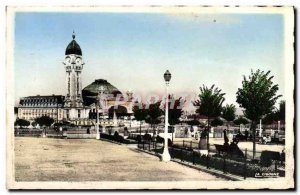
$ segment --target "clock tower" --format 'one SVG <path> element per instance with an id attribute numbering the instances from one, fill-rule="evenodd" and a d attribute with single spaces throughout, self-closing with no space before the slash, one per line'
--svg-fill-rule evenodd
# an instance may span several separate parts
<path id="1" fill-rule="evenodd" d="M 66 110 L 64 118 L 69 119 L 83 118 L 82 117 L 83 113 L 80 113 L 83 111 L 82 86 L 81 74 L 83 67 L 84 63 L 82 59 L 82 52 L 80 47 L 76 41 L 75 40 L 75 36 L 74 31 L 72 37 L 73 39 L 69 44 L 66 49 L 64 62 L 63 62 L 66 73 L 66 87 L 65 102 L 65 106 L 64 106 Z"/>

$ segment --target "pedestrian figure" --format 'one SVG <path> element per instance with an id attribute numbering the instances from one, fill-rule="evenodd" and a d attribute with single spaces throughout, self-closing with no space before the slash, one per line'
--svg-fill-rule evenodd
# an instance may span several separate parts
<path id="1" fill-rule="evenodd" d="M 188 128 L 186 126 L 185 130 L 184 134 L 185 132 L 185 137 L 188 137 Z"/>
<path id="2" fill-rule="evenodd" d="M 248 139 L 249 133 L 247 129 L 245 132 L 245 140 L 248 141 Z"/>
<path id="3" fill-rule="evenodd" d="M 195 139 L 198 140 L 198 132 L 195 132 Z"/>
<path id="4" fill-rule="evenodd" d="M 229 140 L 227 136 L 227 130 L 225 129 L 223 130 L 224 136 L 224 144 L 225 146 L 229 146 Z"/>
<path id="5" fill-rule="evenodd" d="M 46 128 L 44 126 L 43 131 L 43 137 L 46 137 Z"/>

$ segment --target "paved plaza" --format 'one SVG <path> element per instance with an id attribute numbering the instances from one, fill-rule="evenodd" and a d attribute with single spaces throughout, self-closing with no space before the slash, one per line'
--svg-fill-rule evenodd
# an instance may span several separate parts
<path id="1" fill-rule="evenodd" d="M 39 138 L 29 138 L 15 137 L 15 173 L 16 181 L 186 181 L 209 180 L 225 180 L 213 175 L 190 168 L 174 162 L 161 162 L 157 157 L 140 152 L 134 149 L 133 146 L 120 145 L 93 139 L 61 139 Z"/>

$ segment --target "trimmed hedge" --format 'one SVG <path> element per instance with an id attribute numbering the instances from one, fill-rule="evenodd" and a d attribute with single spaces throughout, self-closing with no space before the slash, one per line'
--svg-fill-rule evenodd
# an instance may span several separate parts
<path id="1" fill-rule="evenodd" d="M 269 151 L 262 151 L 260 159 L 261 165 L 265 167 L 268 167 L 272 165 L 272 160 L 277 160 L 279 161 L 281 159 L 280 154 L 279 152 Z"/>
<path id="2" fill-rule="evenodd" d="M 188 150 L 186 150 L 183 148 L 174 148 L 174 147 L 169 150 L 170 152 L 171 158 L 175 158 L 184 161 L 205 166 L 208 164 L 208 167 L 228 173 L 241 176 L 244 177 L 244 176 L 249 177 L 255 177 L 255 174 L 260 173 L 266 172 L 270 173 L 275 173 L 276 171 L 275 166 L 271 165 L 267 167 L 261 166 L 260 164 L 247 162 L 243 159 L 241 158 L 237 160 L 238 159 L 232 159 L 229 157 L 216 156 L 215 154 L 214 156 L 208 155 L 201 155 L 197 152 Z M 285 174 L 286 173 L 282 170 L 276 170 L 282 178 Z M 156 152 L 161 153 L 162 153 L 162 149 L 157 149 Z"/>
<path id="3" fill-rule="evenodd" d="M 138 141 L 136 142 L 141 142 L 142 138 L 142 136 L 138 134 L 129 134 L 128 139 Z"/>
<path id="4" fill-rule="evenodd" d="M 134 144 L 137 142 L 133 142 L 130 140 L 126 139 L 122 136 L 117 133 L 119 132 L 115 132 L 114 135 L 104 134 L 106 133 L 100 133 L 100 137 L 105 139 L 121 143 L 128 144 Z"/>
<path id="5" fill-rule="evenodd" d="M 156 137 L 156 142 L 160 143 L 164 143 L 164 138 L 159 136 Z M 171 140 L 169 138 L 168 140 L 168 146 L 172 146 L 173 144 Z"/>

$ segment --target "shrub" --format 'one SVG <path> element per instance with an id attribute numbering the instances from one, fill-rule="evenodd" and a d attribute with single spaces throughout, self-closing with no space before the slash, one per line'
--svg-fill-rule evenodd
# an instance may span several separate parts
<path id="1" fill-rule="evenodd" d="M 272 162 L 272 160 L 280 160 L 280 154 L 279 152 L 267 151 L 262 151 L 260 159 L 260 162 L 262 166 L 267 167 L 271 166 Z"/>
<path id="2" fill-rule="evenodd" d="M 124 137 L 119 135 L 118 135 L 115 140 L 116 141 L 122 143 L 124 142 Z"/>
<path id="3" fill-rule="evenodd" d="M 112 130 L 110 126 L 108 129 L 108 134 L 111 135 L 112 134 Z"/>
<path id="4" fill-rule="evenodd" d="M 213 156 L 209 155 L 207 156 L 194 151 L 190 151 L 182 148 L 177 148 L 173 147 L 170 150 L 170 154 L 172 158 L 181 159 L 188 162 L 198 164 L 206 167 L 208 162 L 209 167 L 217 170 L 224 171 L 231 174 L 242 176 L 251 177 L 255 177 L 256 173 L 271 172 L 276 172 L 275 167 L 273 166 L 265 167 L 258 163 L 249 163 L 245 164 L 244 158 L 232 158 L 228 156 L 226 157 L 224 162 L 224 156 L 219 156 L 215 155 Z M 272 159 L 276 160 L 280 155 L 275 154 L 276 152 L 265 151 L 267 152 L 263 156 L 269 155 L 273 152 Z M 285 177 L 285 171 L 278 169 L 277 171 L 280 177 Z M 155 152 L 162 153 L 162 149 L 157 149 Z"/>
<path id="5" fill-rule="evenodd" d="M 150 141 L 152 137 L 151 136 L 150 134 L 146 133 L 143 137 L 144 140 L 146 141 Z"/>
<path id="6" fill-rule="evenodd" d="M 142 138 L 142 136 L 141 135 L 137 135 L 136 137 L 136 141 L 141 142 Z"/>
<path id="7" fill-rule="evenodd" d="M 164 138 L 163 138 L 159 136 L 156 137 L 156 142 L 159 143 L 164 143 Z M 169 138 L 168 140 L 168 146 L 172 146 L 173 144 L 171 140 Z"/>
<path id="8" fill-rule="evenodd" d="M 25 126 L 26 126 L 26 127 L 30 125 L 30 122 L 26 120 L 22 119 L 16 119 L 15 123 L 16 127 L 17 125 L 22 127 Z"/>
<path id="9" fill-rule="evenodd" d="M 114 137 L 116 137 L 116 139 L 119 135 L 119 134 L 116 130 L 114 133 Z"/>
<path id="10" fill-rule="evenodd" d="M 163 138 L 159 136 L 157 136 L 156 139 L 157 142 L 160 143 L 164 143 L 164 138 Z"/>
<path id="11" fill-rule="evenodd" d="M 51 125 L 54 121 L 54 119 L 48 116 L 42 116 L 40 117 L 35 119 L 35 121 L 38 125 L 39 123 L 39 126 L 47 126 L 47 127 L 51 126 Z M 73 125 L 75 126 L 74 123 Z"/>

